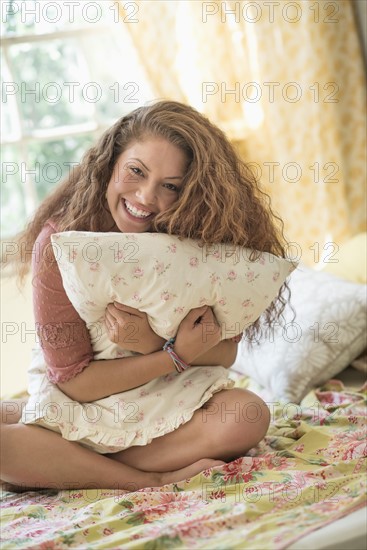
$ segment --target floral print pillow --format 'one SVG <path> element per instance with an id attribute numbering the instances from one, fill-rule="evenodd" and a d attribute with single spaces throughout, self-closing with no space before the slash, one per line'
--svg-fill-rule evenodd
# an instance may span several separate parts
<path id="1" fill-rule="evenodd" d="M 237 246 L 221 244 L 201 247 L 196 241 L 165 234 L 151 233 L 99 233 L 70 231 L 51 235 L 52 245 L 61 273 L 65 290 L 70 300 L 87 325 L 90 332 L 96 359 L 106 359 L 121 356 L 122 350 L 108 339 L 103 323 L 104 312 L 108 303 L 116 301 L 146 312 L 153 330 L 162 337 L 168 339 L 176 334 L 180 323 L 191 309 L 204 305 L 211 306 L 221 327 L 223 339 L 237 335 L 256 320 L 272 302 L 287 277 L 297 267 L 295 262 L 262 252 L 256 261 L 249 261 L 251 250 Z"/>

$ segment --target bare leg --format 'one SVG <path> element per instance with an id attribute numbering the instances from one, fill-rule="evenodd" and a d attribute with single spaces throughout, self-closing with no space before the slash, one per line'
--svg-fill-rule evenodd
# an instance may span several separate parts
<path id="1" fill-rule="evenodd" d="M 0 420 L 1 424 L 13 424 L 18 423 L 21 417 L 23 408 L 27 404 L 27 399 L 25 398 L 23 399 L 18 399 L 3 401 L 1 403 L 1 413 Z"/>
<path id="2" fill-rule="evenodd" d="M 134 446 L 120 452 L 108 455 L 116 460 L 149 471 L 161 472 L 184 467 L 204 457 L 227 461 L 243 455 L 263 438 L 268 428 L 270 417 L 269 409 L 259 396 L 247 390 L 235 388 L 230 390 L 223 390 L 217 393 L 200 409 L 196 411 L 190 421 L 182 425 L 176 430 L 154 440 L 146 446 Z"/>
<path id="3" fill-rule="evenodd" d="M 206 459 L 200 460 L 176 471 L 168 471 L 159 473 L 142 471 L 116 461 L 87 449 L 74 442 L 67 441 L 58 434 L 38 426 L 31 426 L 18 423 L 2 423 L 1 428 L 1 477 L 3 481 L 25 488 L 52 488 L 59 489 L 86 488 L 90 487 L 98 488 L 124 489 L 129 491 L 152 486 L 161 486 L 167 483 L 177 482 L 197 474 L 205 469 L 220 465 L 223 462 Z M 15 419 L 14 415 L 11 420 Z"/>
<path id="4" fill-rule="evenodd" d="M 163 472 L 167 469 L 184 467 L 191 463 L 196 461 L 205 456 L 209 456 L 212 458 L 213 449 L 210 450 L 203 428 L 201 417 L 201 410 L 197 410 L 189 421 L 175 430 L 163 436 L 154 439 L 150 444 L 143 446 L 133 446 L 125 450 L 115 453 L 108 454 L 112 459 L 149 471 Z"/>

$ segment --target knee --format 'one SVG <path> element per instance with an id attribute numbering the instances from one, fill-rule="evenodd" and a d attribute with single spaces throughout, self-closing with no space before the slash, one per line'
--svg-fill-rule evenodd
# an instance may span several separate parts
<path id="1" fill-rule="evenodd" d="M 233 424 L 230 436 L 232 439 L 234 446 L 239 445 L 241 450 L 245 452 L 254 447 L 263 439 L 267 432 L 270 422 L 270 412 L 265 402 L 257 395 L 252 392 L 246 390 L 242 397 L 242 401 L 240 401 L 240 419 L 237 426 Z"/>
<path id="2" fill-rule="evenodd" d="M 264 401 L 257 395 L 253 394 L 253 409 L 252 416 L 253 417 L 249 416 L 249 422 L 253 421 L 254 427 L 254 431 L 255 441 L 254 446 L 260 442 L 265 436 L 268 430 L 270 423 L 271 416 L 270 411 L 268 407 Z M 251 408 L 248 409 L 251 411 Z"/>
<path id="3" fill-rule="evenodd" d="M 245 454 L 250 449 L 258 444 L 264 437 L 268 429 L 270 421 L 270 412 L 265 402 L 257 395 L 247 390 L 235 389 L 227 391 L 221 400 L 217 399 L 215 403 L 212 403 L 207 413 L 208 415 L 212 412 L 211 422 L 208 422 L 208 431 L 212 444 L 217 448 L 222 450 L 222 456 L 228 455 L 229 456 Z"/>
<path id="4" fill-rule="evenodd" d="M 15 400 L 4 401 L 0 402 L 0 424 L 14 424 L 18 423 L 21 417 L 23 408 L 26 404 L 26 400 L 19 399 Z"/>
<path id="5" fill-rule="evenodd" d="M 15 451 L 12 440 L 12 426 L 5 424 L 0 424 L 0 436 L 1 440 L 0 451 L 0 462 L 1 468 L 0 475 L 1 479 L 6 479 L 6 474 L 8 467 L 12 462 L 14 458 Z"/>
<path id="6" fill-rule="evenodd" d="M 3 423 L 0 426 L 0 437 L 1 441 L 0 450 L 0 475 L 1 485 L 4 490 L 15 491 L 24 490 L 24 487 L 21 481 L 24 471 L 24 467 L 20 468 L 18 464 L 19 454 L 19 449 L 17 444 L 16 431 L 17 426 Z"/>

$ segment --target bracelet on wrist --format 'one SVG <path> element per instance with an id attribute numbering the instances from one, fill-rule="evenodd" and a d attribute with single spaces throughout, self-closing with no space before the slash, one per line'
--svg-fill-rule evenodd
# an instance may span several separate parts
<path id="1" fill-rule="evenodd" d="M 179 374 L 191 366 L 178 357 L 173 348 L 173 344 L 175 343 L 175 338 L 171 338 L 164 344 L 163 349 L 165 351 L 169 354 L 174 364 L 176 370 Z"/>

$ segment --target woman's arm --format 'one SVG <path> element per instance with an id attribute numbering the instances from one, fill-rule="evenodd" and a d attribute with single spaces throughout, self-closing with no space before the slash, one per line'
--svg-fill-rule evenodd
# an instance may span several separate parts
<path id="1" fill-rule="evenodd" d="M 172 372 L 176 372 L 172 360 L 167 352 L 163 351 L 159 351 L 149 355 L 142 355 L 109 360 L 105 360 L 91 361 L 87 367 L 80 373 L 70 380 L 57 384 L 60 389 L 70 398 L 81 403 L 93 401 L 140 386 L 158 377 Z"/>
<path id="2" fill-rule="evenodd" d="M 146 355 L 161 350 L 165 342 L 165 340 L 154 333 L 150 326 L 146 313 L 122 304 L 116 303 L 110 304 L 106 307 L 105 324 L 109 339 L 124 349 L 137 352 Z M 204 366 L 213 365 L 221 365 L 228 369 L 234 363 L 237 352 L 237 345 L 243 334 L 239 334 L 238 336 L 222 341 L 192 362 L 193 366 L 200 365 Z M 132 324 L 134 327 L 134 331 L 135 339 L 129 338 Z"/>
<path id="3" fill-rule="evenodd" d="M 88 402 L 103 398 L 113 394 L 129 390 L 144 384 L 155 378 L 176 371 L 168 352 L 159 351 L 148 355 L 142 355 L 118 359 L 93 361 L 79 374 L 68 382 L 59 383 L 58 387 L 71 398 L 79 402 Z M 237 351 L 237 344 L 229 340 L 224 340 L 191 362 L 192 366 L 219 365 L 229 368 L 234 363 Z"/>
<path id="4" fill-rule="evenodd" d="M 88 366 L 93 359 L 93 351 L 88 330 L 85 323 L 81 318 L 66 295 L 60 271 L 55 258 L 50 238 L 52 233 L 57 232 L 57 228 L 48 221 L 38 236 L 32 251 L 32 275 L 33 307 L 35 326 L 47 368 L 48 378 L 54 383 L 67 381 Z"/>
<path id="5" fill-rule="evenodd" d="M 192 362 L 192 366 L 216 366 L 220 365 L 226 368 L 230 368 L 235 361 L 237 353 L 238 344 L 230 339 L 226 340 L 223 340 L 218 344 L 196 359 Z"/>
<path id="6" fill-rule="evenodd" d="M 72 399 L 81 402 L 87 402 L 96 400 L 140 386 L 158 377 L 172 372 L 176 372 L 172 359 L 166 351 L 161 350 L 150 354 L 119 359 L 92 361 L 87 368 L 70 380 L 56 384 L 60 389 Z M 180 358 L 188 364 L 192 364 L 220 342 L 220 329 L 210 308 L 205 306 L 190 311 L 180 325 L 176 338 L 174 349 Z M 204 329 L 210 325 L 210 331 Z"/>

